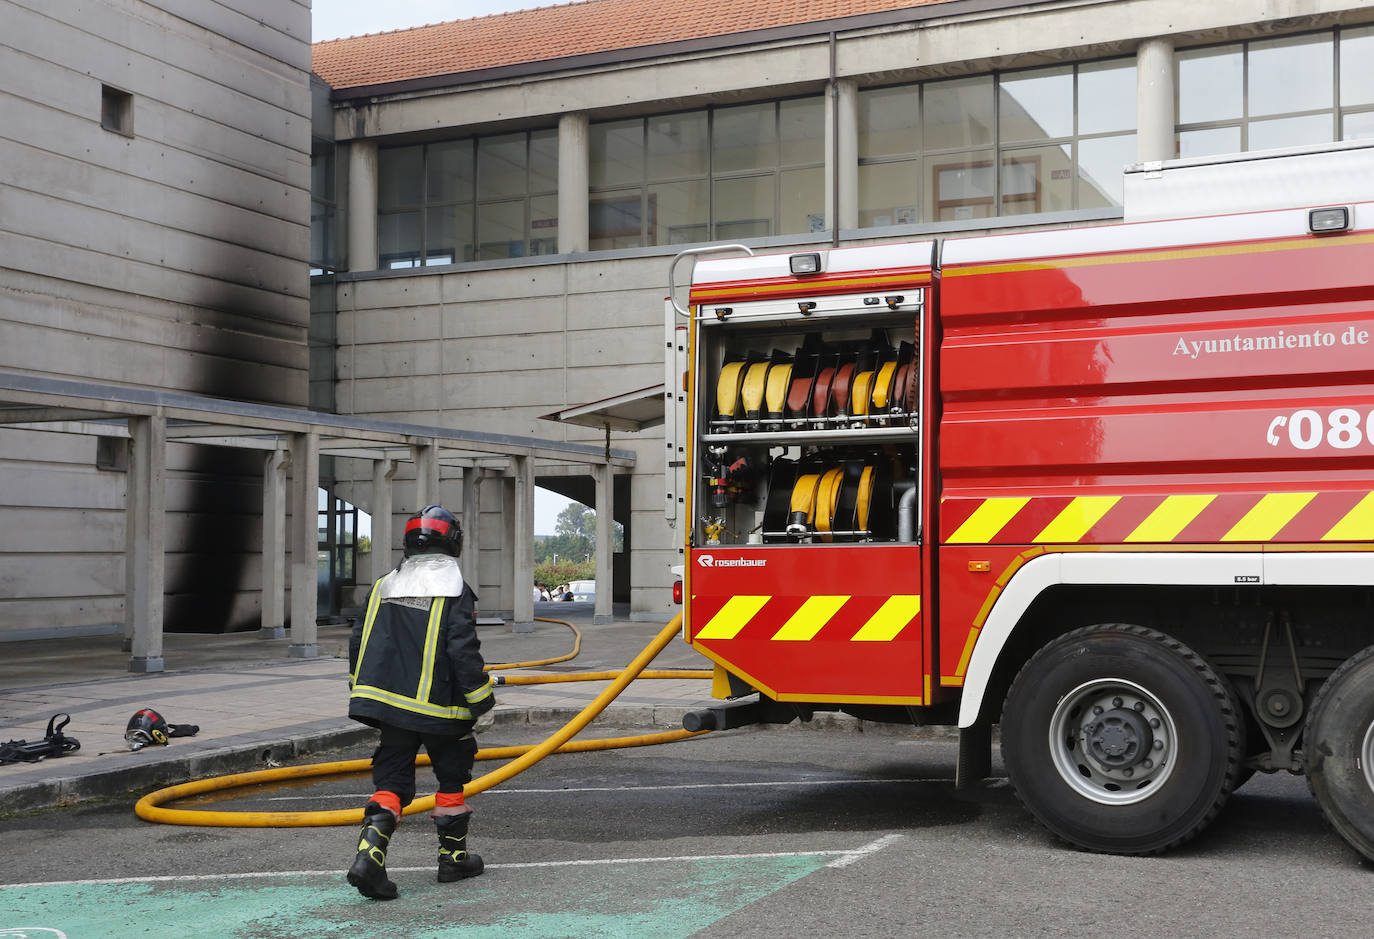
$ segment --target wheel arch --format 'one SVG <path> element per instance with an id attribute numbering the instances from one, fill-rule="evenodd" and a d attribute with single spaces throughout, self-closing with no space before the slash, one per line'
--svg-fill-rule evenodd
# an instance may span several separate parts
<path id="1" fill-rule="evenodd" d="M 1069 552 L 1054 552 L 1031 559 L 1012 575 L 982 624 L 964 678 L 958 721 L 960 728 L 969 728 L 983 721 L 992 721 L 998 704 L 997 689 L 1005 690 L 1015 673 L 1038 645 L 1081 624 L 1047 624 L 1044 617 L 1055 609 L 1054 594 L 1057 588 L 1142 588 L 1262 586 L 1265 582 L 1265 556 L 1259 552 Z M 1374 583 L 1374 556 L 1355 555 L 1368 570 L 1369 581 Z M 1270 557 L 1271 574 L 1278 574 L 1274 582 L 1288 582 L 1274 566 Z M 1117 619 L 1126 617 L 1126 610 L 1116 614 Z"/>

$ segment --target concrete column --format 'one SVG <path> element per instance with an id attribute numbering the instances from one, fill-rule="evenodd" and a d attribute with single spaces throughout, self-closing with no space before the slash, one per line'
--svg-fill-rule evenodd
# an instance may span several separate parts
<path id="1" fill-rule="evenodd" d="M 513 632 L 533 632 L 533 601 L 532 590 L 534 578 L 533 541 L 534 492 L 535 488 L 533 456 L 512 456 L 514 474 L 514 507 L 506 527 L 507 535 L 512 546 Z"/>
<path id="2" fill-rule="evenodd" d="M 858 83 L 851 79 L 839 79 L 835 83 L 827 99 L 825 131 L 826 177 L 826 226 L 832 226 L 837 217 L 841 229 L 858 228 L 858 157 L 857 153 L 858 119 Z"/>
<path id="3" fill-rule="evenodd" d="M 1175 118 L 1174 47 L 1168 39 L 1150 39 L 1141 43 L 1137 50 L 1137 156 L 1139 161 L 1148 162 L 1172 159 L 1176 156 L 1174 137 Z"/>
<path id="4" fill-rule="evenodd" d="M 440 500 L 440 471 L 438 461 L 438 445 L 437 440 L 432 439 L 423 443 L 412 444 L 411 453 L 416 469 L 416 511 Z"/>
<path id="5" fill-rule="evenodd" d="M 614 549 L 613 530 L 613 472 L 609 463 L 591 466 L 595 487 L 596 536 L 595 561 L 596 592 L 593 624 L 608 624 L 613 621 L 612 592 Z"/>
<path id="6" fill-rule="evenodd" d="M 393 567 L 392 502 L 392 479 L 398 466 L 398 460 L 388 457 L 373 461 L 372 492 L 372 554 L 370 575 L 373 582 L 389 572 Z"/>
<path id="7" fill-rule="evenodd" d="M 286 477 L 288 454 L 283 448 L 266 453 L 263 473 L 262 574 L 261 618 L 259 637 L 265 639 L 280 639 L 285 637 Z"/>
<path id="8" fill-rule="evenodd" d="M 164 668 L 163 647 L 165 519 L 166 419 L 160 415 L 128 418 L 131 441 L 129 469 L 127 475 L 125 564 L 125 634 L 131 656 L 129 666 L 131 672 L 161 672 Z"/>
<path id="9" fill-rule="evenodd" d="M 291 510 L 291 609 L 288 658 L 312 658 L 318 655 L 317 632 L 317 587 L 319 444 L 319 433 L 313 431 L 308 433 L 292 434 L 291 441 L 290 506 Z"/>
<path id="10" fill-rule="evenodd" d="M 347 267 L 354 272 L 376 270 L 378 265 L 377 231 L 378 175 L 378 159 L 376 142 L 369 140 L 354 140 L 348 144 Z"/>
<path id="11" fill-rule="evenodd" d="M 464 573 L 465 580 L 477 593 L 480 580 L 479 562 L 480 498 L 482 471 L 479 467 L 474 466 L 465 468 L 462 480 L 462 493 L 461 522 L 464 533 L 464 543 L 460 558 L 460 567 Z"/>
<path id="12" fill-rule="evenodd" d="M 560 253 L 580 252 L 588 250 L 589 242 L 589 119 L 585 113 L 561 115 L 558 130 L 558 249 Z"/>

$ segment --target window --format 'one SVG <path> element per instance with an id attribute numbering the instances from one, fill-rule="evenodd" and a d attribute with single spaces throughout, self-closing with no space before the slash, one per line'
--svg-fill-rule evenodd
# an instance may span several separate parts
<path id="1" fill-rule="evenodd" d="M 723 240 L 812 231 L 823 227 L 824 173 L 824 114 L 821 96 L 710 109 L 594 124 L 590 127 L 590 247 L 594 250 Z"/>
<path id="2" fill-rule="evenodd" d="M 310 267 L 312 275 L 336 271 L 341 265 L 337 234 L 338 226 L 337 209 L 335 144 L 315 137 L 312 141 L 311 172 L 311 226 Z"/>
<path id="3" fill-rule="evenodd" d="M 378 235 L 379 267 L 390 269 L 551 254 L 557 252 L 557 137 L 554 129 L 379 149 L 378 190 Z"/>
<path id="4" fill-rule="evenodd" d="M 101 85 L 101 126 L 105 129 L 126 136 L 133 137 L 133 95 L 107 85 Z"/>
<path id="5" fill-rule="evenodd" d="M 1128 58 L 859 91 L 859 225 L 873 227 L 1120 205 L 1123 198 L 1122 167 L 1135 160 L 1135 64 Z"/>
<path id="6" fill-rule="evenodd" d="M 1327 143 L 1335 140 L 1374 136 L 1374 79 L 1367 65 L 1374 52 L 1374 28 L 1362 27 L 1178 51 L 1175 56 L 1177 107 L 1176 139 L 1178 156 L 1189 157 Z"/>

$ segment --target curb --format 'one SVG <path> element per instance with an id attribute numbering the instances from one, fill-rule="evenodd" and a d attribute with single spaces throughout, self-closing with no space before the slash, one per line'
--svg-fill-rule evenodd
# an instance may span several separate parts
<path id="1" fill-rule="evenodd" d="M 200 778 L 259 770 L 298 757 L 367 743 L 377 734 L 373 728 L 359 727 L 264 739 L 251 743 L 207 749 L 180 757 L 169 755 L 154 762 L 72 776 L 57 776 L 0 789 L 0 817 L 111 799 L 135 793 L 140 797 L 150 791 Z"/>
<path id="2" fill-rule="evenodd" d="M 154 790 L 198 779 L 265 769 L 309 755 L 367 745 L 376 741 L 376 729 L 356 725 L 330 729 L 299 729 L 294 733 L 197 751 L 181 756 L 168 753 L 152 762 L 77 775 L 58 775 L 9 787 L 0 786 L 0 818 L 128 796 L 134 799 Z M 759 725 L 769 731 L 790 733 L 851 732 L 924 739 L 958 739 L 956 727 L 903 725 L 860 720 L 839 712 L 821 712 L 805 723 L 795 721 L 785 725 Z M 696 709 L 679 706 L 631 706 L 606 709 L 592 723 L 610 727 L 680 729 L 684 715 Z M 502 709 L 499 705 L 495 712 L 495 726 L 560 728 L 582 712 L 577 707 L 527 707 Z"/>

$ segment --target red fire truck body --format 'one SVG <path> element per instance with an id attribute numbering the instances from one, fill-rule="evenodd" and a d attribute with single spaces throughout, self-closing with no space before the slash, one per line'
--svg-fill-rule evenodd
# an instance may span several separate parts
<path id="1" fill-rule="evenodd" d="M 1374 858 L 1374 368 L 1374 202 L 1314 212 L 1309 208 L 697 261 L 690 286 L 685 637 L 717 665 L 717 696 L 740 700 L 697 717 L 705 727 L 809 717 L 815 710 L 842 710 L 864 719 L 959 724 L 961 785 L 986 775 L 994 723 L 1017 794 L 1050 830 L 1082 848 L 1133 853 L 1167 850 L 1203 829 L 1236 785 L 1254 770 L 1306 772 L 1326 814 L 1355 848 Z"/>

